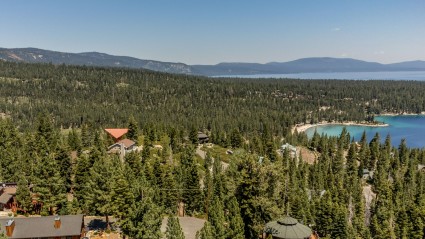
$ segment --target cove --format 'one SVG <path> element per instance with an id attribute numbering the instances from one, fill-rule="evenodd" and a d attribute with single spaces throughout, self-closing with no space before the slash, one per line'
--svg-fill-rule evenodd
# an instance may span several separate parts
<path id="1" fill-rule="evenodd" d="M 351 126 L 337 125 L 326 125 L 311 127 L 305 131 L 308 137 L 311 138 L 315 130 L 320 134 L 324 134 L 330 136 L 339 136 L 343 128 L 345 127 L 355 141 L 359 141 L 362 135 L 363 131 L 365 131 L 369 142 L 377 132 L 380 134 L 381 140 L 383 143 L 387 135 L 391 136 L 392 145 L 396 147 L 399 145 L 402 139 L 406 139 L 407 147 L 416 148 L 421 148 L 425 147 L 425 115 L 398 115 L 396 116 L 379 116 L 375 117 L 375 120 L 390 125 L 387 127 Z"/>

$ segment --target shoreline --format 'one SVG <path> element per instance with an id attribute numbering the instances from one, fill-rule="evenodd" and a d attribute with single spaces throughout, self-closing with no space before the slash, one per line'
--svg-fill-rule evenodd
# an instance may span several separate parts
<path id="1" fill-rule="evenodd" d="M 425 112 L 420 112 L 422 113 L 386 113 L 378 114 L 375 116 L 421 116 L 425 115 Z"/>
<path id="2" fill-rule="evenodd" d="M 335 125 L 352 126 L 356 126 L 375 127 L 387 127 L 390 125 L 388 124 L 384 124 L 382 123 L 378 124 L 374 124 L 363 122 L 365 123 L 360 123 L 352 121 L 347 121 L 349 122 L 322 122 L 314 124 L 297 124 L 294 126 L 293 126 L 291 130 L 293 134 L 295 131 L 295 130 L 299 133 L 304 132 L 310 128 L 316 127 L 318 126 Z"/>

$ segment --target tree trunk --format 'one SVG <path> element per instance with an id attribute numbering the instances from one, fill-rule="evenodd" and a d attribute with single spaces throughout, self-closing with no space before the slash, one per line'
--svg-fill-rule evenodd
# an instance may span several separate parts
<path id="1" fill-rule="evenodd" d="M 105 215 L 106 221 L 106 229 L 109 230 L 110 230 L 110 227 L 109 218 L 108 214 Z"/>

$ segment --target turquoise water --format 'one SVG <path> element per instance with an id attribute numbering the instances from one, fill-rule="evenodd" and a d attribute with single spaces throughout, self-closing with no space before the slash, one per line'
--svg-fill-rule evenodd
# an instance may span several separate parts
<path id="1" fill-rule="evenodd" d="M 339 136 L 344 126 L 352 136 L 357 142 L 361 137 L 364 130 L 366 132 L 368 140 L 371 140 L 376 133 L 379 133 L 383 142 L 388 134 L 391 136 L 392 143 L 394 146 L 398 146 L 403 138 L 406 139 L 406 142 L 409 147 L 417 148 L 421 148 L 425 147 L 425 116 L 421 115 L 416 115 L 412 116 L 383 116 L 375 117 L 375 120 L 389 124 L 389 127 L 379 127 L 357 126 L 329 125 L 313 127 L 306 130 L 306 134 L 311 138 L 315 130 L 320 134 L 326 134 L 330 136 Z"/>
<path id="2" fill-rule="evenodd" d="M 358 80 L 406 80 L 425 81 L 425 71 L 393 71 L 389 72 L 340 72 L 318 73 L 304 73 L 282 74 L 270 74 L 248 75 L 239 75 L 221 76 L 217 77 L 229 77 L 252 78 L 280 78 L 303 79 L 331 79 Z"/>

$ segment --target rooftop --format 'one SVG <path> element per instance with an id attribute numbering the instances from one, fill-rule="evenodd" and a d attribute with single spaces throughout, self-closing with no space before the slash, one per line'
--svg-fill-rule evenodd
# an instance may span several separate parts
<path id="1" fill-rule="evenodd" d="M 29 238 L 52 237 L 61 237 L 79 235 L 81 234 L 83 219 L 83 215 L 62 215 L 58 217 L 60 217 L 61 225 L 58 229 L 54 227 L 57 216 L 34 217 L 22 218 L 13 218 L 15 225 L 13 230 L 13 234 L 8 238 Z M 10 222 L 11 218 L 1 218 L 0 221 L 1 227 L 0 232 L 6 233 L 6 225 Z"/>
<path id="2" fill-rule="evenodd" d="M 105 129 L 105 131 L 109 133 L 113 138 L 118 139 L 124 135 L 128 132 L 128 129 L 126 128 L 118 128 L 114 129 Z"/>

